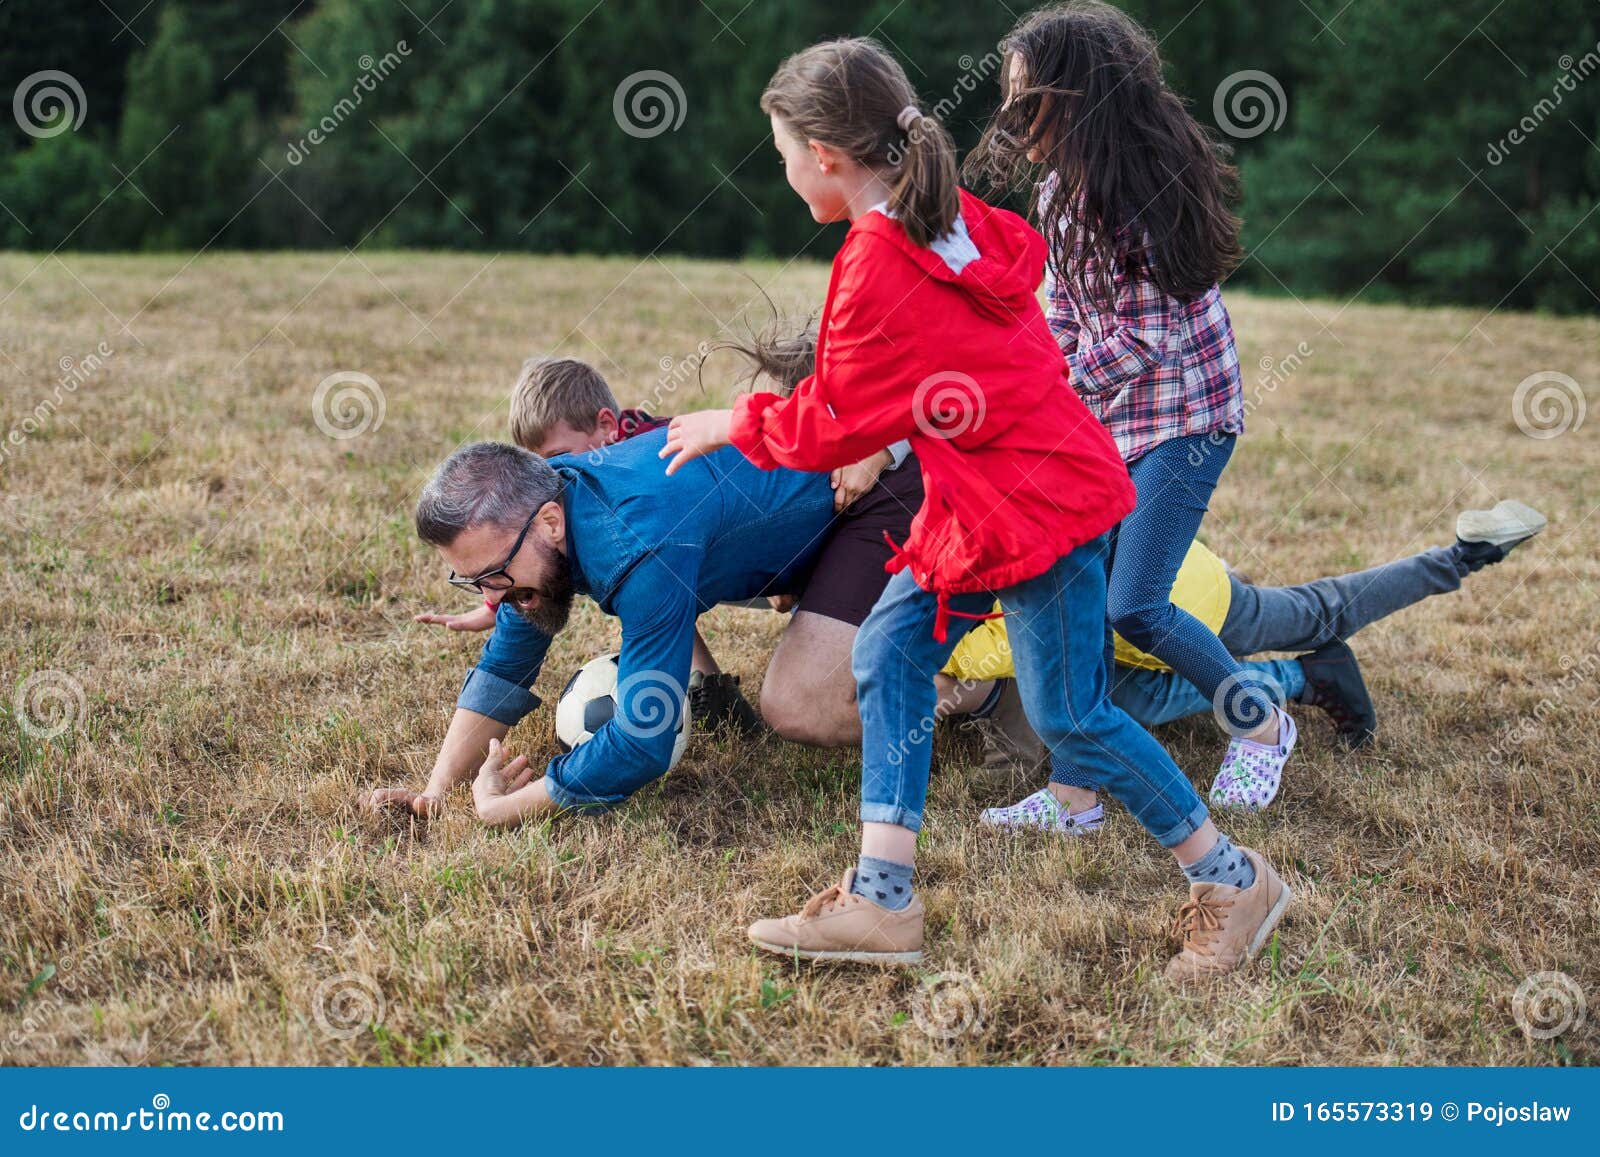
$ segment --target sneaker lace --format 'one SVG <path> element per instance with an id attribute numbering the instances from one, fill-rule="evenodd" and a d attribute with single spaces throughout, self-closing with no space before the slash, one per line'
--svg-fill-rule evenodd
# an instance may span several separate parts
<path id="1" fill-rule="evenodd" d="M 810 898 L 803 907 L 801 914 L 802 919 L 812 919 L 830 910 L 842 900 L 844 894 L 842 884 L 834 884 Z"/>
<path id="2" fill-rule="evenodd" d="M 1181 937 L 1184 947 L 1204 956 L 1212 955 L 1211 942 L 1221 930 L 1224 910 L 1232 907 L 1234 899 L 1221 899 L 1213 890 L 1184 902 L 1180 909 L 1175 924 L 1175 932 Z"/>

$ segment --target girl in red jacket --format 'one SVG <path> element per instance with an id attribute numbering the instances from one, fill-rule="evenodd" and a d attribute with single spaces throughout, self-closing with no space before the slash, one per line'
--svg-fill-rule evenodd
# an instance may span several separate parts
<path id="1" fill-rule="evenodd" d="M 1218 833 L 1192 786 L 1160 745 L 1108 700 L 1105 598 L 1107 532 L 1133 507 L 1134 491 L 1111 436 L 1067 386 L 1063 358 L 1035 297 L 1045 262 L 1044 241 L 1025 222 L 958 189 L 953 144 L 940 123 L 919 111 L 903 69 L 873 40 L 821 43 L 784 61 L 761 99 L 790 183 L 818 222 L 852 222 L 834 265 L 820 326 L 815 371 L 787 399 L 766 392 L 742 396 L 734 409 L 679 416 L 668 429 L 668 470 L 731 441 L 757 465 L 823 472 L 909 438 L 923 470 L 926 499 L 890 566 L 894 576 L 858 635 L 852 655 L 863 727 L 862 850 L 860 862 L 793 916 L 753 924 L 749 935 L 760 948 L 795 957 L 905 963 L 921 959 L 924 908 L 912 889 L 912 868 L 929 776 L 937 674 L 961 637 L 999 601 L 1007 614 L 1018 683 L 1028 717 L 1060 763 L 1087 772 L 1175 855 L 1192 885 L 1183 912 L 1184 946 L 1168 973 L 1183 978 L 1236 969 L 1264 942 L 1289 900 L 1289 890 L 1261 856 Z"/>

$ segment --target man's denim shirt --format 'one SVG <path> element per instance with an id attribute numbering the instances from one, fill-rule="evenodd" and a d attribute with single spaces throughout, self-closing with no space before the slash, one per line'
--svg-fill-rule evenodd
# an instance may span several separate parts
<path id="1" fill-rule="evenodd" d="M 829 532 L 834 498 L 827 475 L 758 469 L 731 447 L 692 461 L 669 478 L 658 456 L 667 436 L 664 430 L 640 435 L 599 450 L 553 458 L 551 464 L 563 478 L 568 558 L 576 588 L 622 622 L 618 713 L 590 741 L 551 761 L 545 773 L 552 797 L 566 807 L 613 805 L 666 771 L 685 702 L 696 617 L 714 604 L 798 589 Z M 541 702 L 530 689 L 541 668 L 551 639 L 503 603 L 491 634 L 461 689 L 456 706 L 513 725 Z"/>

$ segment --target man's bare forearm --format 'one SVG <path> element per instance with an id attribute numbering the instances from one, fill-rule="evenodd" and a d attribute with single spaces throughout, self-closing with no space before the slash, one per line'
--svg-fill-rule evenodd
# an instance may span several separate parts
<path id="1" fill-rule="evenodd" d="M 472 711 L 458 708 L 453 716 L 430 776 L 424 793 L 442 799 L 451 788 L 471 778 L 486 758 L 490 741 L 504 738 L 510 729 L 509 725 Z"/>
<path id="2" fill-rule="evenodd" d="M 475 802 L 478 818 L 490 826 L 507 827 L 556 814 L 560 809 L 550 795 L 545 778 L 541 776 L 521 789 L 493 799 L 480 799 Z"/>

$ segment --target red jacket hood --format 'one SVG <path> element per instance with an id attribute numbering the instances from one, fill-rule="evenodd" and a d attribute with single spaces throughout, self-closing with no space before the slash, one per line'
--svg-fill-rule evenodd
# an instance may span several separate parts
<path id="1" fill-rule="evenodd" d="M 896 548 L 888 570 L 910 569 L 919 586 L 940 596 L 934 633 L 942 638 L 952 594 L 1000 591 L 1041 574 L 1061 557 L 1115 525 L 1135 505 L 1132 483 L 1110 435 L 1072 390 L 1064 358 L 1035 295 L 1044 271 L 1045 241 L 1018 216 L 961 193 L 962 222 L 976 252 L 941 240 L 940 250 L 970 259 L 955 273 L 938 252 L 907 240 L 900 222 L 876 211 L 857 218 L 835 260 L 819 328 L 815 371 L 788 397 L 753 393 L 738 399 L 730 429 L 732 443 L 759 465 L 826 471 L 858 460 L 901 438 L 910 439 L 922 471 L 926 496 L 904 545 Z"/>
<path id="2" fill-rule="evenodd" d="M 860 230 L 889 241 L 908 256 L 927 276 L 951 284 L 966 293 L 979 311 L 989 316 L 1019 315 L 1034 298 L 1041 281 L 1047 257 L 1045 240 L 1020 215 L 988 205 L 963 189 L 959 191 L 961 217 L 980 256 L 956 274 L 935 251 L 911 241 L 899 223 L 881 212 L 866 213 L 852 224 L 852 231 Z"/>

